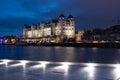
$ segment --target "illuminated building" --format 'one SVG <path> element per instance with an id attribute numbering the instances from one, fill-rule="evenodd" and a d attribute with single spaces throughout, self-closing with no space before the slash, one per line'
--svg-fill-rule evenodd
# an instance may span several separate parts
<path id="1" fill-rule="evenodd" d="M 62 36 L 66 36 L 68 38 L 74 38 L 75 36 L 75 26 L 74 19 L 72 15 L 69 15 L 67 19 L 64 18 L 66 17 L 62 14 L 61 14 L 58 19 L 59 20 L 51 20 L 50 22 L 46 23 L 33 24 L 30 26 L 25 25 L 23 31 L 23 37 L 26 38 L 47 38 L 45 37 L 49 38 L 47 37 Z"/>
<path id="2" fill-rule="evenodd" d="M 76 39 L 76 42 L 81 42 L 82 40 L 82 38 L 84 34 L 84 30 L 81 30 L 77 31 L 75 35 Z"/>

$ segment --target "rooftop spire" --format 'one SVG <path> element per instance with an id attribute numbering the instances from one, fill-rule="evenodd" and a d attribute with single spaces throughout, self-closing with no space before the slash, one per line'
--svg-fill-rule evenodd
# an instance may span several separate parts
<path id="1" fill-rule="evenodd" d="M 71 15 L 69 15 L 68 18 L 73 18 L 73 16 Z"/>
<path id="2" fill-rule="evenodd" d="M 62 14 L 58 17 L 65 17 L 64 14 Z"/>

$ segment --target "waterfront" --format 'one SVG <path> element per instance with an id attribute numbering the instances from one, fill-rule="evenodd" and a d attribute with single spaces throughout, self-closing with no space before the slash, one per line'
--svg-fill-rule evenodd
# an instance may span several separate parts
<path id="1" fill-rule="evenodd" d="M 90 48 L 70 47 L 47 47 L 29 46 L 25 46 L 5 45 L 0 45 L 0 80 L 117 80 L 120 76 L 120 72 L 119 74 L 120 68 L 120 64 L 119 66 L 120 60 L 120 49 L 118 48 Z"/>

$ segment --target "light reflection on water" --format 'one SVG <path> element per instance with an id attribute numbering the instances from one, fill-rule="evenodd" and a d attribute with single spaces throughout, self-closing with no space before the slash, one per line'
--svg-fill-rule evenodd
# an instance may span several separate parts
<path id="1" fill-rule="evenodd" d="M 1 62 L 0 60 L 0 65 L 5 65 L 6 68 L 21 66 L 26 73 L 28 71 L 26 70 L 42 69 L 42 74 L 45 75 L 49 73 L 52 75 L 54 73 L 63 75 L 63 78 L 67 78 L 65 80 L 87 80 L 118 80 L 116 79 L 120 77 L 120 49 L 116 48 L 91 48 L 67 47 L 36 47 L 30 46 L 26 47 L 16 46 L 0 46 L 0 56 Z M 34 65 L 33 65 L 28 68 L 29 62 L 30 64 L 32 60 L 33 63 L 39 63 Z M 18 62 L 17 63 L 10 65 L 14 60 Z M 51 67 L 48 66 L 52 64 L 56 64 Z M 78 67 L 76 69 L 74 66 L 74 65 Z M 26 76 L 28 75 L 23 75 Z M 60 79 L 63 80 L 65 79 Z"/>
<path id="2" fill-rule="evenodd" d="M 13 60 L 5 59 L 7 60 L 3 59 L 5 60 L 0 60 L 2 64 L 0 64 L 1 65 L 5 65 L 5 67 L 9 69 L 10 67 L 14 67 L 21 66 L 23 67 L 24 72 L 27 72 L 27 70 L 37 69 L 39 68 L 43 69 L 43 72 L 42 72 L 45 78 L 46 73 L 47 75 L 48 70 L 51 71 L 56 71 L 60 73 L 65 73 L 63 74 L 65 79 L 65 80 L 70 78 L 71 77 L 71 73 L 76 73 L 74 72 L 75 70 L 75 68 L 73 71 L 69 71 L 72 70 L 72 67 L 77 66 L 77 67 L 79 70 L 76 71 L 77 72 L 78 72 L 78 73 L 76 77 L 80 78 L 79 77 L 79 75 L 85 74 L 86 75 L 80 77 L 85 77 L 90 80 L 100 80 L 104 79 L 117 80 L 118 77 L 119 79 L 120 75 L 120 64 L 104 64 L 88 63 L 79 63 L 63 62 L 56 62 L 40 61 L 36 61 L 20 60 Z M 28 67 L 28 64 L 31 63 L 39 63 L 34 65 L 29 65 L 31 67 Z M 11 65 L 9 64 L 11 63 L 14 62 L 18 62 Z M 51 65 L 52 63 L 52 67 L 50 68 L 49 69 L 49 65 Z M 98 70 L 101 71 L 101 72 L 98 72 Z M 78 71 L 81 71 L 79 73 Z M 101 74 L 102 71 L 103 74 Z M 17 65 L 20 64 L 22 65 Z"/>
<path id="3" fill-rule="evenodd" d="M 72 47 L 45 47 L 29 46 L 0 46 L 0 59 L 9 59 L 18 60 L 16 59 L 21 60 L 27 60 L 42 61 L 46 61 L 63 62 L 80 62 L 84 63 L 88 62 L 99 63 L 120 63 L 120 49 L 118 48 L 95 48 L 97 47 L 92 48 L 88 48 Z"/>

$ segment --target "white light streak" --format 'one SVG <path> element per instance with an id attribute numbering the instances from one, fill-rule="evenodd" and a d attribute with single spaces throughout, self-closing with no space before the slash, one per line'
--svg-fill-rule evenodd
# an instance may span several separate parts
<path id="1" fill-rule="evenodd" d="M 43 70 L 44 75 L 45 74 L 47 65 L 51 63 L 50 62 L 44 61 L 43 61 L 38 62 L 42 65 L 39 66 L 42 66 Z"/>
<path id="2" fill-rule="evenodd" d="M 59 64 L 61 65 L 52 69 L 59 71 L 57 72 L 62 72 L 60 71 L 64 72 L 64 76 L 66 76 L 67 78 L 69 71 L 69 66 L 73 64 L 69 62 L 62 62 Z"/>
<path id="3" fill-rule="evenodd" d="M 24 71 L 26 68 L 26 64 L 30 62 L 31 61 L 23 60 L 18 61 L 22 64 Z"/>
<path id="4" fill-rule="evenodd" d="M 86 72 L 87 72 L 90 78 L 93 78 L 95 74 L 95 68 L 96 64 L 92 63 L 89 63 L 85 66 L 88 66 L 82 69 Z"/>
<path id="5" fill-rule="evenodd" d="M 36 69 L 37 68 L 43 68 L 43 65 L 39 64 L 35 65 L 30 68 Z"/>
<path id="6" fill-rule="evenodd" d="M 113 71 L 111 72 L 113 72 L 115 77 L 117 78 L 120 77 L 120 64 L 117 64 Z M 118 78 L 118 80 L 119 80 L 119 79 Z"/>
<path id="7" fill-rule="evenodd" d="M 5 64 L 5 67 L 8 67 L 8 63 L 13 61 L 11 60 L 6 59 L 2 60 L 3 64 Z"/>

